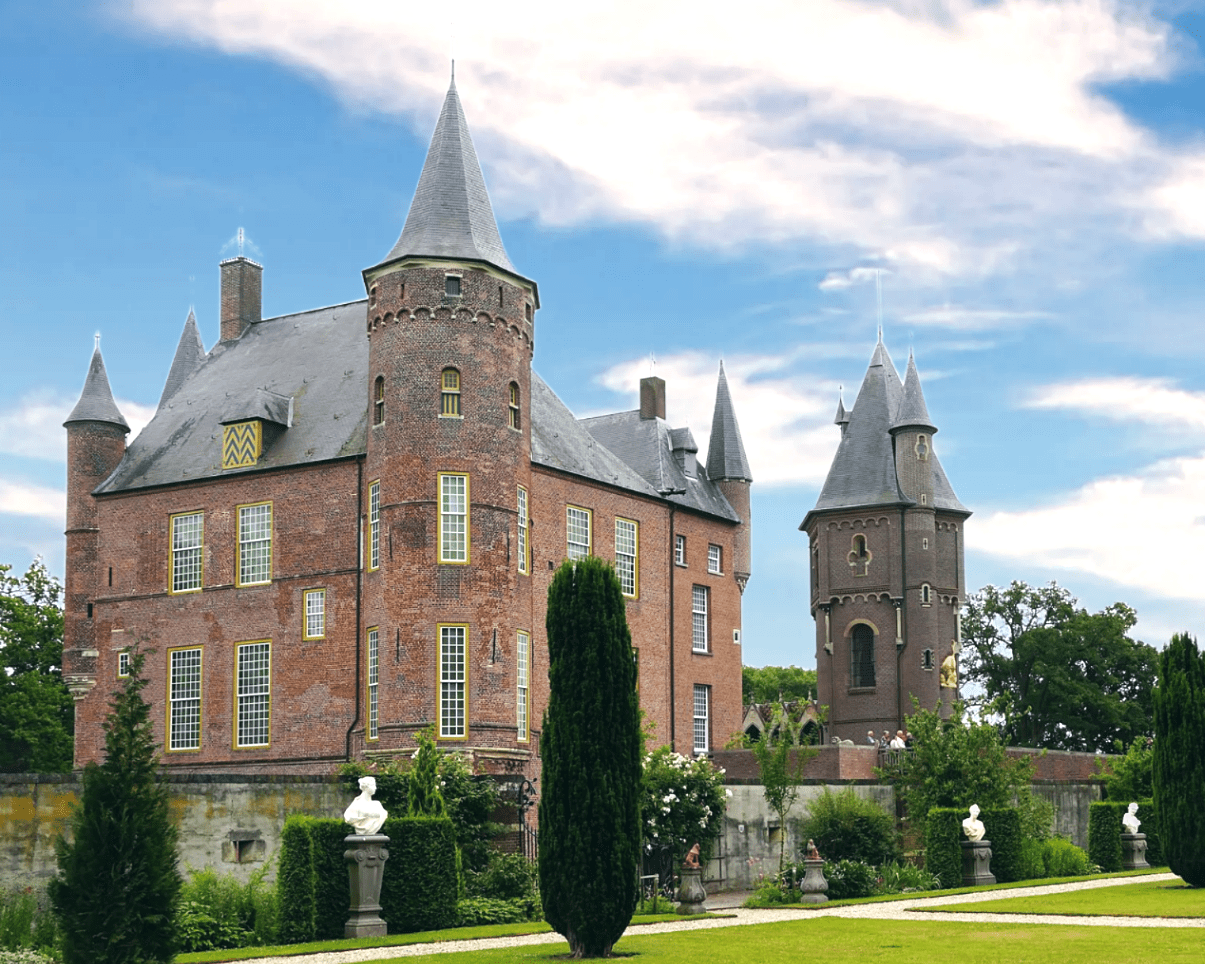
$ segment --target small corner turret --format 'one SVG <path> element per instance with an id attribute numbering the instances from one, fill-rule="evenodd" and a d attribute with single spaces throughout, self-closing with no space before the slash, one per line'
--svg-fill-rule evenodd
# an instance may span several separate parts
<path id="1" fill-rule="evenodd" d="M 742 593 L 751 575 L 751 502 L 750 489 L 752 477 L 722 361 L 718 373 L 716 399 L 707 456 L 707 474 L 718 486 L 741 520 L 735 539 L 733 569 L 734 576 Z"/>

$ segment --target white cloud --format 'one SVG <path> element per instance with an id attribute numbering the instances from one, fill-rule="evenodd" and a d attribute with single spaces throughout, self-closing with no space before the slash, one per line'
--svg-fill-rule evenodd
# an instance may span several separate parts
<path id="1" fill-rule="evenodd" d="M 1119 421 L 1132 421 L 1205 431 L 1205 392 L 1192 392 L 1177 388 L 1170 379 L 1158 378 L 1118 377 L 1085 379 L 1049 385 L 1035 390 L 1025 404 L 1029 408 L 1071 410 Z"/>
<path id="2" fill-rule="evenodd" d="M 1111 477 L 1094 481 L 1053 504 L 1031 510 L 995 513 L 974 519 L 967 538 L 980 551 L 1032 565 L 1089 573 L 1123 586 L 1132 586 L 1158 597 L 1205 600 L 1205 589 L 1196 560 L 1205 558 L 1205 455 L 1159 462 L 1138 475 Z"/>
<path id="3" fill-rule="evenodd" d="M 847 271 L 830 271 L 818 285 L 819 290 L 825 291 L 846 289 L 855 285 L 874 282 L 881 273 L 881 269 L 862 267 L 857 267 Z"/>
<path id="4" fill-rule="evenodd" d="M 463 0 L 454 14 L 460 85 L 496 200 L 509 213 L 535 212 L 550 224 L 602 218 L 651 224 L 669 236 L 712 248 L 801 240 L 853 246 L 867 255 L 925 273 L 978 275 L 1008 270 L 1026 247 L 1050 245 L 1051 227 L 1092 224 L 1095 233 L 1134 231 L 1134 204 L 1143 204 L 1147 232 L 1168 224 L 1194 236 L 1205 235 L 1205 217 L 1185 217 L 1179 206 L 1199 177 L 1097 91 L 1103 82 L 1166 78 L 1177 66 L 1175 35 L 1145 7 L 1120 0 L 896 0 L 809 0 L 805 3 L 747 0 L 737 17 L 716 2 L 684 8 L 671 0 L 616 0 L 590 5 Z M 209 45 L 234 54 L 269 57 L 326 80 L 348 99 L 376 110 L 411 114 L 425 137 L 446 84 L 451 18 L 445 7 L 387 2 L 332 4 L 323 0 L 124 0 L 131 27 Z"/>
<path id="5" fill-rule="evenodd" d="M 940 327 L 963 331 L 978 331 L 1020 326 L 1052 318 L 1049 313 L 1037 311 L 1013 311 L 998 309 L 974 309 L 956 305 L 944 304 L 908 314 L 903 318 L 906 322 L 925 327 Z"/>
<path id="6" fill-rule="evenodd" d="M 819 486 L 824 481 L 840 436 L 832 421 L 836 406 L 835 386 L 825 385 L 823 392 L 816 389 L 816 380 L 790 377 L 785 370 L 795 356 L 733 356 L 724 360 L 725 372 L 755 485 L 805 484 Z M 674 427 L 689 426 L 699 446 L 699 460 L 705 464 L 715 399 L 718 370 L 716 358 L 695 351 L 656 359 L 656 374 L 666 381 L 667 419 Z M 650 374 L 648 358 L 619 363 L 602 373 L 596 380 L 622 397 L 621 405 L 635 406 L 641 378 Z"/>
<path id="7" fill-rule="evenodd" d="M 64 491 L 45 487 L 16 483 L 11 483 L 0 480 L 0 513 L 39 517 L 62 524 L 66 515 L 66 496 Z"/>
<path id="8" fill-rule="evenodd" d="M 75 400 L 45 392 L 35 392 L 23 397 L 14 408 L 0 411 L 0 453 L 61 462 L 66 461 L 66 434 L 63 423 L 75 405 Z M 127 439 L 133 440 L 154 415 L 155 407 L 117 398 L 116 404 L 131 427 L 131 432 Z"/>

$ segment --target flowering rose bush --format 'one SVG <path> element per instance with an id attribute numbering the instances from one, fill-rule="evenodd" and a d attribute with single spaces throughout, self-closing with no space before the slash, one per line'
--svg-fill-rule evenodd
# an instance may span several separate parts
<path id="1" fill-rule="evenodd" d="M 707 758 L 691 759 L 664 746 L 644 756 L 644 790 L 642 800 L 643 843 L 646 853 L 669 848 L 674 869 L 680 866 L 687 852 L 694 843 L 699 843 L 701 862 L 710 858 L 713 846 L 720 833 L 727 799 L 732 793 L 723 787 L 724 770 L 713 766 Z"/>

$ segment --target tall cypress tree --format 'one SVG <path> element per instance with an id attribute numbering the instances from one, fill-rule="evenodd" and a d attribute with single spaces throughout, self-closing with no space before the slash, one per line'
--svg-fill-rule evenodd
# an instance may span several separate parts
<path id="1" fill-rule="evenodd" d="M 544 718 L 541 745 L 543 787 L 539 807 L 539 871 L 541 895 L 546 920 L 569 941 L 572 957 L 606 956 L 629 924 L 636 905 L 640 845 L 641 738 L 634 658 L 620 584 L 612 567 L 595 558 L 586 558 L 563 564 L 550 585 L 546 621 L 549 656 L 550 699 Z"/>
<path id="2" fill-rule="evenodd" d="M 1159 686 L 1154 694 L 1154 717 L 1155 735 L 1152 764 L 1153 792 L 1163 850 L 1171 870 L 1193 886 L 1205 886 L 1205 825 L 1200 818 L 1201 801 L 1205 799 L 1205 663 L 1194 639 L 1189 634 L 1176 634 L 1159 657 Z"/>
<path id="3" fill-rule="evenodd" d="M 144 654 L 136 651 L 131 655 L 129 676 L 114 698 L 105 722 L 105 759 L 103 764 L 89 763 L 82 776 L 82 797 L 71 816 L 72 841 L 59 837 L 56 843 L 59 873 L 49 884 L 49 895 L 63 935 L 64 964 L 158 964 L 171 961 L 176 949 L 173 918 L 182 882 L 178 866 L 177 829 L 170 819 L 166 786 L 159 780 L 157 756 L 148 707 L 140 692 L 148 683 L 142 676 Z"/>

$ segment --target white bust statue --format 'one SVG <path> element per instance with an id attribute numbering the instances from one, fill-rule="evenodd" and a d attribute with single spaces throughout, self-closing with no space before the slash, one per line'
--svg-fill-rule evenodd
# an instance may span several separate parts
<path id="1" fill-rule="evenodd" d="M 1128 806 L 1127 811 L 1122 817 L 1122 822 L 1126 833 L 1135 834 L 1139 833 L 1140 822 L 1137 817 L 1138 803 L 1132 802 Z"/>
<path id="2" fill-rule="evenodd" d="M 969 809 L 970 816 L 962 821 L 963 832 L 971 842 L 977 842 L 983 839 L 985 832 L 984 824 L 979 819 L 980 807 L 974 803 Z"/>
<path id="3" fill-rule="evenodd" d="M 358 835 L 367 836 L 378 834 L 388 814 L 380 803 L 371 798 L 377 789 L 375 778 L 365 775 L 358 782 L 361 792 L 351 803 L 344 813 L 344 820 L 353 826 Z"/>

